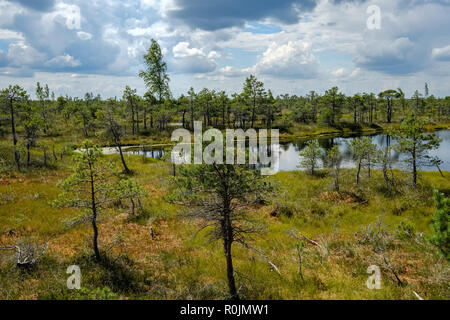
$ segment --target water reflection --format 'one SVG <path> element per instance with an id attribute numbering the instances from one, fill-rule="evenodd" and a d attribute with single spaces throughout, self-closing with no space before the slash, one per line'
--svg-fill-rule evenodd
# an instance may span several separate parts
<path id="1" fill-rule="evenodd" d="M 307 141 L 297 141 L 280 145 L 280 150 L 279 171 L 287 171 L 300 170 L 299 166 L 301 161 L 300 153 L 306 145 Z M 338 146 L 343 156 L 341 164 L 341 168 L 355 168 L 355 163 L 350 148 L 350 144 L 353 139 L 358 139 L 358 137 L 351 137 L 347 138 L 341 137 L 335 137 L 333 138 L 322 138 L 318 139 L 320 146 L 325 150 L 331 149 L 334 145 Z M 440 148 L 429 153 L 430 156 L 438 156 L 443 162 L 441 169 L 445 171 L 450 171 L 450 130 L 444 130 L 436 133 L 438 137 L 442 138 L 442 142 Z M 378 148 L 382 150 L 391 145 L 396 144 L 396 140 L 385 134 L 371 136 L 372 141 Z M 159 149 L 144 150 L 140 149 L 128 149 L 127 153 L 142 155 L 146 157 L 161 159 L 164 155 L 166 151 Z M 407 167 L 404 161 L 406 155 L 391 151 L 391 158 L 395 161 L 394 168 L 406 169 Z M 436 167 L 420 165 L 420 170 L 427 171 L 437 171 Z M 324 159 L 321 159 L 320 164 L 322 167 L 324 164 Z"/>

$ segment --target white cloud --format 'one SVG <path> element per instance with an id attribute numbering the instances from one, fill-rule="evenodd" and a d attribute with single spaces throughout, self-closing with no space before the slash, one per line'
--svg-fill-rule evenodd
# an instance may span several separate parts
<path id="1" fill-rule="evenodd" d="M 24 40 L 23 34 L 20 32 L 15 31 L 6 29 L 0 29 L 0 40 L 14 39 L 15 40 Z"/>
<path id="2" fill-rule="evenodd" d="M 14 43 L 10 44 L 7 56 L 11 66 L 21 67 L 36 64 L 45 60 L 45 54 L 41 53 L 29 45 L 23 42 Z"/>
<path id="3" fill-rule="evenodd" d="M 241 76 L 245 73 L 244 71 L 231 66 L 226 66 L 224 67 L 219 69 L 219 73 L 227 77 L 237 77 Z"/>
<path id="4" fill-rule="evenodd" d="M 345 68 L 340 68 L 338 69 L 337 69 L 331 72 L 332 75 L 336 77 L 340 77 L 346 74 L 347 72 Z"/>
<path id="5" fill-rule="evenodd" d="M 213 50 L 214 51 L 209 52 L 208 57 L 210 59 L 217 59 L 221 57 L 221 54 Z"/>
<path id="6" fill-rule="evenodd" d="M 175 10 L 178 8 L 176 4 L 175 0 L 141 0 L 141 8 L 145 10 L 148 9 L 152 9 L 157 11 L 162 17 L 167 17 L 166 13 L 170 10 Z"/>
<path id="7" fill-rule="evenodd" d="M 81 11 L 79 5 L 71 5 L 61 2 L 56 5 L 56 11 L 49 13 L 51 20 L 64 22 L 67 28 L 71 30 L 77 30 L 81 29 Z"/>
<path id="8" fill-rule="evenodd" d="M 45 63 L 46 66 L 51 67 L 58 68 L 71 67 L 71 68 L 80 66 L 81 62 L 73 57 L 67 54 L 59 56 L 58 56 L 51 59 Z"/>
<path id="9" fill-rule="evenodd" d="M 82 40 L 88 40 L 92 39 L 93 36 L 90 33 L 82 31 L 78 31 L 77 34 L 78 38 Z"/>
<path id="10" fill-rule="evenodd" d="M 280 45 L 275 42 L 274 41 L 263 54 L 262 58 L 257 63 L 254 67 L 254 70 L 258 73 L 288 78 L 297 78 L 308 79 L 316 77 L 318 73 L 319 63 L 318 59 L 312 54 L 310 44 L 302 41 L 290 41 L 286 44 Z"/>
<path id="11" fill-rule="evenodd" d="M 198 56 L 207 57 L 202 49 L 194 48 L 189 48 L 190 44 L 187 42 L 181 42 L 174 46 L 173 51 L 172 49 L 175 58 L 184 58 L 189 57 Z"/>
<path id="12" fill-rule="evenodd" d="M 175 45 L 172 50 L 173 56 L 173 65 L 177 72 L 196 73 L 203 73 L 210 72 L 214 71 L 217 65 L 214 58 L 219 56 L 217 52 L 213 51 L 206 53 L 204 49 L 200 48 L 190 47 L 190 42 L 182 41 Z"/>
<path id="13" fill-rule="evenodd" d="M 450 45 L 447 46 L 442 48 L 433 48 L 432 53 L 431 55 L 434 60 L 443 61 L 450 61 Z"/>

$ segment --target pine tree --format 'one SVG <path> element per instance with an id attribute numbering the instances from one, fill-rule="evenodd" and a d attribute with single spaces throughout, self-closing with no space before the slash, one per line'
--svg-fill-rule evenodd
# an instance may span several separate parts
<path id="1" fill-rule="evenodd" d="M 446 197 L 441 193 L 435 189 L 434 195 L 437 211 L 433 218 L 431 226 L 434 232 L 434 236 L 430 237 L 430 242 L 436 246 L 439 250 L 442 255 L 448 260 L 450 260 L 450 227 L 449 223 L 450 211 L 450 199 Z"/>
<path id="2" fill-rule="evenodd" d="M 308 169 L 310 171 L 311 175 L 315 175 L 315 171 L 318 166 L 318 162 L 320 158 L 323 153 L 322 149 L 319 144 L 317 140 L 313 140 L 308 142 L 305 148 L 300 152 L 300 156 L 304 159 L 301 160 L 301 167 Z"/>
<path id="3" fill-rule="evenodd" d="M 223 247 L 226 260 L 228 285 L 230 295 L 234 300 L 239 298 L 235 280 L 233 263 L 232 246 L 235 242 L 246 246 L 250 235 L 261 231 L 262 227 L 246 214 L 245 209 L 261 200 L 265 192 L 270 190 L 271 186 L 258 171 L 249 170 L 243 166 L 238 166 L 222 164 L 214 164 L 210 165 L 193 165 L 180 167 L 179 173 L 175 180 L 178 190 L 170 196 L 171 201 L 180 203 L 189 208 L 187 217 L 198 220 L 204 224 L 201 229 L 210 228 L 210 235 L 213 240 L 219 240 L 223 241 Z"/>

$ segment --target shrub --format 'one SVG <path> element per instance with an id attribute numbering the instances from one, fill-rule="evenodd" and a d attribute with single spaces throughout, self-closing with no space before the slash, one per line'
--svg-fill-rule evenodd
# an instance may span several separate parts
<path id="1" fill-rule="evenodd" d="M 409 239 L 415 236 L 415 229 L 413 225 L 407 222 L 402 221 L 397 227 L 396 233 L 395 234 L 397 238 L 402 239 Z"/>

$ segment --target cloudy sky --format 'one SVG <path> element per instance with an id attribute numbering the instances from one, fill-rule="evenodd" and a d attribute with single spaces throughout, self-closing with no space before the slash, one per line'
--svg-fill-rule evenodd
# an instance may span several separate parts
<path id="1" fill-rule="evenodd" d="M 450 0 L 216 0 L 7 0 L 0 0 L 0 89 L 15 82 L 33 93 L 36 82 L 47 83 L 57 95 L 83 96 L 85 92 L 99 93 L 103 97 L 120 96 L 126 84 L 135 87 L 141 95 L 145 89 L 137 73 L 142 67 L 142 57 L 153 37 L 160 43 L 167 62 L 171 79 L 171 89 L 175 96 L 185 93 L 192 85 L 197 91 L 204 87 L 232 92 L 239 91 L 246 76 L 254 73 L 276 94 L 304 94 L 311 90 L 321 92 L 337 84 L 346 94 L 368 91 L 378 92 L 384 89 L 402 87 L 409 96 L 416 89 L 423 91 L 424 83 L 428 81 L 431 93 L 440 96 L 450 95 Z M 367 21 L 374 22 L 372 12 L 368 8 L 374 5 L 380 8 L 381 20 L 380 29 L 368 28 Z"/>

